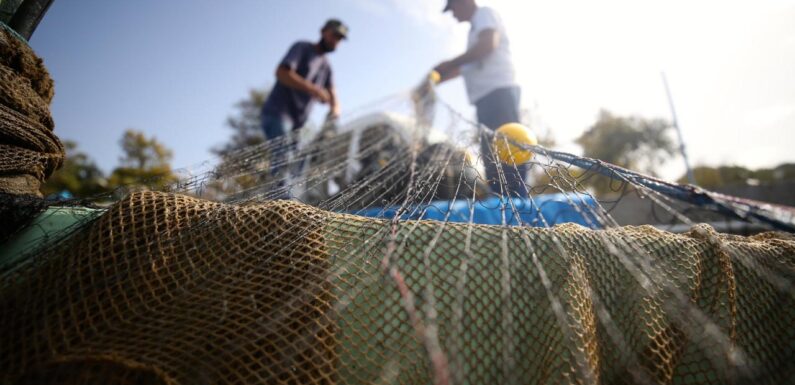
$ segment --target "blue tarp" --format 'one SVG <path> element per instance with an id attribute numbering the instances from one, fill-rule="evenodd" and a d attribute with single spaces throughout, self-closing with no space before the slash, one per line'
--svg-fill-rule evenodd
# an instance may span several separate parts
<path id="1" fill-rule="evenodd" d="M 480 201 L 457 200 L 453 201 L 435 201 L 426 205 L 408 207 L 400 218 L 404 220 L 415 220 L 419 219 L 469 223 L 472 215 L 472 223 L 478 224 L 499 225 L 503 224 L 542 227 L 565 223 L 575 223 L 592 228 L 598 228 L 599 224 L 594 215 L 594 211 L 598 206 L 592 197 L 584 194 L 560 193 L 540 195 L 529 198 L 516 198 L 494 197 Z M 354 214 L 368 217 L 393 219 L 397 213 L 398 207 L 370 208 L 354 212 Z"/>

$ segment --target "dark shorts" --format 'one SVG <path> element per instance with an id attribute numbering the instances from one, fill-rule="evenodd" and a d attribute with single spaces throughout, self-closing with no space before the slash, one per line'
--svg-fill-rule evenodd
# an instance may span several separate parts
<path id="1" fill-rule="evenodd" d="M 497 129 L 501 126 L 507 123 L 519 122 L 521 118 L 519 105 L 521 97 L 521 91 L 519 87 L 508 87 L 495 90 L 478 100 L 475 104 L 477 111 L 478 122 L 493 130 Z"/>
<path id="2" fill-rule="evenodd" d="M 521 90 L 517 87 L 499 88 L 486 95 L 475 103 L 477 114 L 478 122 L 488 128 L 481 135 L 481 153 L 485 167 L 487 181 L 493 193 L 518 197 L 527 197 L 529 187 L 525 186 L 528 165 L 508 165 L 498 163 L 492 152 L 491 145 L 493 138 L 493 132 L 501 126 L 507 123 L 517 123 L 521 120 L 519 104 L 520 104 Z M 504 183 L 500 182 L 504 177 Z"/>
<path id="3" fill-rule="evenodd" d="M 289 177 L 285 171 L 289 169 L 290 153 L 295 151 L 297 143 L 293 134 L 293 125 L 289 118 L 277 115 L 268 114 L 263 112 L 261 116 L 262 129 L 269 144 L 270 150 L 270 175 L 275 181 L 271 182 L 271 190 L 270 194 L 280 199 L 289 199 L 287 178 Z"/>

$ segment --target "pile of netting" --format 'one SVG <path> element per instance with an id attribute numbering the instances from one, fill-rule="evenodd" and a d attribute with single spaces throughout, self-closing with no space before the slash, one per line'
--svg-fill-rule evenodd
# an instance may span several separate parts
<path id="1" fill-rule="evenodd" d="M 54 95 L 53 82 L 41 59 L 37 57 L 31 49 L 0 24 L 0 218 L 0 241 L 5 240 L 7 235 L 29 220 L 43 206 L 34 199 L 42 195 L 39 191 L 41 183 L 53 173 L 62 163 L 64 155 L 63 146 L 53 132 L 54 124 L 49 111 L 49 105 Z"/>
<path id="2" fill-rule="evenodd" d="M 4 28 L 0 26 L 0 106 L 0 150 L 3 154 L 0 158 L 0 193 L 38 196 L 40 184 L 62 163 L 64 152 L 63 146 L 53 132 L 54 124 L 49 111 L 49 105 L 54 95 L 53 83 L 43 63 L 24 42 L 20 41 Z"/>
<path id="3" fill-rule="evenodd" d="M 0 290 L 0 318 L 4 335 L 0 342 L 0 367 L 5 384 L 83 383 L 245 384 L 458 383 L 654 383 L 785 383 L 792 380 L 795 345 L 795 305 L 790 287 L 780 287 L 795 278 L 795 237 L 772 233 L 748 238 L 719 235 L 706 226 L 696 226 L 688 234 L 675 235 L 644 226 L 595 231 L 571 224 L 548 229 L 467 225 L 430 221 L 386 221 L 332 213 L 285 200 L 246 206 L 220 204 L 168 193 L 137 193 L 117 203 L 95 222 L 4 276 Z"/>
<path id="4" fill-rule="evenodd" d="M 229 153 L 208 169 L 183 174 L 166 192 L 136 191 L 92 198 L 100 214 L 44 236 L 12 263 L 0 262 L 0 383 L 19 384 L 556 384 L 722 384 L 731 383 L 778 384 L 795 382 L 795 237 L 789 232 L 766 232 L 748 237 L 720 234 L 701 220 L 746 220 L 784 230 L 793 228 L 792 210 L 722 197 L 693 187 L 675 185 L 590 159 L 533 147 L 532 174 L 524 182 L 529 198 L 502 196 L 483 177 L 484 160 L 470 152 L 484 136 L 480 129 L 451 114 L 451 127 L 469 127 L 443 140 L 431 139 L 428 116 L 409 121 L 384 117 L 349 128 L 330 129 L 275 161 L 272 154 L 295 142 L 288 136 Z M 0 35 L 0 90 L 0 193 L 16 198 L 38 196 L 38 185 L 61 163 L 62 151 L 47 110 L 53 89 L 25 74 L 47 72 L 29 48 L 9 35 Z M 615 179 L 625 195 L 637 196 L 672 223 L 691 227 L 678 235 L 650 226 L 624 226 L 611 214 L 622 198 L 598 199 L 584 184 L 594 173 Z M 415 99 L 422 111 L 433 112 L 434 102 Z M 495 219 L 494 225 L 477 224 L 479 215 Z"/>

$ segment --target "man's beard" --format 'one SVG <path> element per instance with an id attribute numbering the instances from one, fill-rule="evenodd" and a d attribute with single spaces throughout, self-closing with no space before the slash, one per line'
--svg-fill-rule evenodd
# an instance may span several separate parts
<path id="1" fill-rule="evenodd" d="M 335 48 L 329 45 L 325 40 L 321 38 L 319 44 L 318 42 L 318 46 L 323 53 L 328 53 L 332 52 L 336 49 Z"/>

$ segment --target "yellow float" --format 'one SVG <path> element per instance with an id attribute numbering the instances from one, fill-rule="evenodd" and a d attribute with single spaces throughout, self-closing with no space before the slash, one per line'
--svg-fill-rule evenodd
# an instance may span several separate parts
<path id="1" fill-rule="evenodd" d="M 497 156 L 501 162 L 509 165 L 527 163 L 534 155 L 532 152 L 516 145 L 537 145 L 538 141 L 535 135 L 528 127 L 518 123 L 508 123 L 498 128 L 494 137 L 494 144 Z"/>

